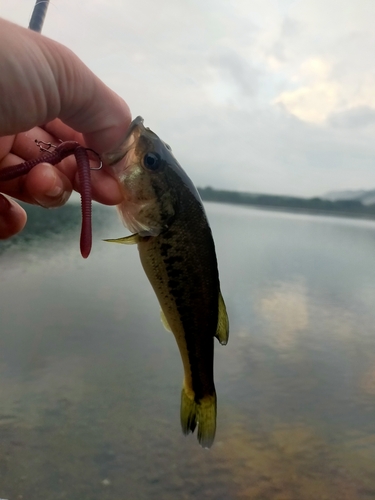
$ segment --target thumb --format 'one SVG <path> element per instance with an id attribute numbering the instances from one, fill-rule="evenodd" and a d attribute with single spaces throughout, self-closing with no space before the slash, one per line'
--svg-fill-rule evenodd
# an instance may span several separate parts
<path id="1" fill-rule="evenodd" d="M 125 101 L 109 88 L 68 48 L 44 36 L 0 19 L 0 45 L 8 48 L 0 52 L 0 61 L 1 75 L 7 75 L 0 79 L 0 96 L 6 95 L 6 99 L 0 99 L 0 135 L 9 135 L 39 126 L 58 118 L 76 131 L 84 134 L 87 145 L 99 153 L 109 151 L 121 141 L 129 126 L 131 119 L 130 111 Z"/>

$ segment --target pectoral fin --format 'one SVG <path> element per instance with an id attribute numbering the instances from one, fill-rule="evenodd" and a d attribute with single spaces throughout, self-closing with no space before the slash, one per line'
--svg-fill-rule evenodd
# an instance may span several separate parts
<path id="1" fill-rule="evenodd" d="M 222 345 L 226 345 L 228 341 L 229 331 L 229 322 L 225 304 L 222 296 L 220 291 L 219 293 L 218 308 L 219 308 L 218 315 L 218 323 L 216 333 L 215 335 L 216 337 Z"/>
<path id="2" fill-rule="evenodd" d="M 133 244 L 137 244 L 140 242 L 141 238 L 138 234 L 138 233 L 128 236 L 116 239 L 106 239 L 102 241 L 122 244 L 126 244 L 130 245 Z"/>
<path id="3" fill-rule="evenodd" d="M 162 309 L 160 312 L 161 321 L 166 330 L 172 332 L 172 330 L 164 313 Z"/>

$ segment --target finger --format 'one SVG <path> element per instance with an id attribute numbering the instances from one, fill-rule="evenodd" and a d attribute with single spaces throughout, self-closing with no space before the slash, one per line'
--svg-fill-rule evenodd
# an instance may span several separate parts
<path id="1" fill-rule="evenodd" d="M 0 239 L 5 239 L 10 237 L 16 234 L 21 231 L 24 227 L 26 223 L 27 217 L 25 210 L 12 200 L 4 195 L 0 193 Z"/>
<path id="2" fill-rule="evenodd" d="M 4 136 L 0 137 L 0 162 L 4 159 L 7 154 L 11 151 L 15 138 L 14 134 L 13 136 Z"/>
<path id="3" fill-rule="evenodd" d="M 36 165 L 27 175 L 23 175 L 12 180 L 0 182 L 0 191 L 25 202 L 33 204 L 41 204 L 44 206 L 59 206 L 65 202 L 70 196 L 75 175 L 75 170 L 71 174 L 72 181 L 65 174 L 55 167 L 45 163 Z M 0 169 L 7 167 L 16 165 L 23 162 L 24 159 L 12 154 L 8 154 L 4 160 L 0 162 Z M 57 188 L 62 187 L 62 192 L 58 193 Z"/>
<path id="4" fill-rule="evenodd" d="M 24 191 L 24 183 L 27 176 L 22 176 L 16 178 L 9 181 L 0 182 L 0 190 L 1 192 L 29 203 L 32 203 L 32 200 L 27 198 L 26 194 Z M 16 165 L 23 162 L 23 158 L 21 158 L 11 153 L 7 154 L 1 162 L 0 160 L 0 170 L 4 168 Z"/>
<path id="5" fill-rule="evenodd" d="M 1 135 L 11 134 L 15 130 L 28 130 L 35 124 L 41 124 L 58 117 L 65 123 L 74 129 L 84 134 L 87 145 L 101 154 L 116 147 L 123 138 L 130 124 L 131 116 L 129 108 L 125 102 L 94 75 L 71 50 L 56 42 L 32 31 L 18 27 L 4 20 L 0 20 L 1 24 L 0 35 L 0 42 L 12 40 L 10 56 L 1 58 L 3 74 L 9 74 L 9 81 L 18 83 L 31 80 L 33 85 L 23 85 L 22 90 L 17 96 L 17 107 L 12 107 L 7 99 L 0 100 L 3 118 L 0 122 Z"/>
<path id="6" fill-rule="evenodd" d="M 115 205 L 120 204 L 123 200 L 123 195 L 118 181 L 104 170 L 98 171 L 91 171 L 92 187 L 92 195 L 93 199 L 100 203 L 107 205 Z"/>
<path id="7" fill-rule="evenodd" d="M 42 154 L 43 152 L 37 144 L 36 141 L 42 141 L 47 144 L 58 145 L 59 143 L 59 139 L 53 135 L 47 132 L 43 129 L 39 127 L 35 127 L 29 131 L 23 133 L 19 133 L 16 137 L 11 152 L 20 158 L 19 163 L 36 158 Z M 57 168 L 62 172 L 63 172 L 73 183 L 76 171 L 76 163 L 73 155 L 66 158 L 59 163 Z"/>
<path id="8" fill-rule="evenodd" d="M 43 124 L 43 129 L 48 133 L 56 137 L 62 141 L 74 140 L 80 143 L 81 145 L 85 146 L 84 138 L 82 134 L 74 130 L 59 119 L 56 119 L 44 125 Z"/>
<path id="9" fill-rule="evenodd" d="M 76 191 L 80 191 L 77 172 L 77 165 L 73 154 L 54 167 L 49 165 L 46 170 L 34 167 L 28 175 L 1 184 L 0 189 L 10 195 L 29 203 L 38 203 L 44 206 L 60 206 L 68 199 L 71 193 L 72 185 Z M 37 158 L 41 153 L 35 142 L 40 140 L 52 144 L 58 144 L 60 140 L 78 140 L 83 142 L 83 135 L 73 131 L 59 120 L 55 120 L 46 126 L 48 130 L 36 127 L 27 132 L 18 134 L 13 143 L 12 153 L 7 155 L 0 163 L 0 168 L 18 164 L 26 160 Z M 112 205 L 119 204 L 122 200 L 122 194 L 117 181 L 104 170 L 91 171 L 93 199 L 103 204 Z M 92 168 L 97 168 L 98 160 L 94 158 L 89 161 Z M 63 191 L 52 193 L 60 187 Z"/>
<path id="10" fill-rule="evenodd" d="M 58 117 L 67 125 L 73 129 L 83 134 L 86 145 L 101 154 L 115 148 L 123 139 L 129 127 L 131 120 L 131 112 L 125 101 L 108 87 L 98 78 L 68 49 L 40 36 L 38 40 L 42 42 L 44 46 L 46 58 L 51 61 L 51 67 L 59 93 L 60 112 Z M 67 74 L 70 79 L 67 86 Z"/>
<path id="11" fill-rule="evenodd" d="M 117 180 L 105 170 L 103 169 L 98 171 L 94 170 L 91 171 L 92 191 L 92 195 L 93 199 L 103 204 L 110 205 L 117 205 L 123 200 L 123 196 Z M 71 140 L 75 140 L 84 146 L 84 139 L 82 135 L 69 127 L 58 119 L 46 124 L 43 128 L 49 133 L 59 138 L 63 141 Z M 74 190 L 80 191 L 78 176 L 76 175 L 74 182 Z M 94 169 L 98 166 L 90 160 L 90 164 Z"/>
<path id="12" fill-rule="evenodd" d="M 24 192 L 39 204 L 44 207 L 49 208 L 61 206 L 66 203 L 70 196 L 73 188 L 71 183 L 68 177 L 48 163 L 42 163 L 35 166 L 26 177 L 24 185 Z"/>
<path id="13" fill-rule="evenodd" d="M 66 202 L 70 196 L 72 189 L 72 183 L 69 178 L 65 174 L 55 167 L 46 163 L 42 163 L 37 165 L 27 174 L 5 182 L 0 182 L 0 190 L 4 193 L 18 199 L 31 204 L 40 204 L 47 207 L 51 207 L 60 206 Z M 22 162 L 22 159 L 10 153 L 0 164 L 0 168 L 11 166 Z M 72 177 L 74 181 L 74 171 Z"/>
<path id="14" fill-rule="evenodd" d="M 123 140 L 131 122 L 131 113 L 129 108 L 125 101 L 112 91 L 103 82 L 82 70 L 81 79 L 88 79 L 88 88 L 90 88 L 90 93 L 85 92 L 82 96 L 76 93 L 65 100 L 63 99 L 62 104 L 67 106 L 64 110 L 63 121 L 70 127 L 82 132 L 86 145 L 101 154 L 116 148 Z M 80 80 L 80 88 L 85 89 Z M 67 89 L 67 95 L 71 90 L 71 86 Z M 104 107 L 103 102 L 107 104 Z"/>
<path id="15" fill-rule="evenodd" d="M 75 158 L 72 156 L 69 164 L 65 161 L 59 164 L 55 167 L 48 164 L 44 167 L 40 164 L 36 166 L 26 175 L 13 179 L 9 181 L 0 183 L 0 190 L 9 195 L 28 203 L 38 203 L 44 206 L 59 206 L 65 202 L 69 197 L 73 185 L 75 190 L 80 191 Z M 98 171 L 91 171 L 93 199 L 101 203 L 108 205 L 115 205 L 120 203 L 123 198 L 118 182 L 109 174 L 103 170 Z M 0 169 L 6 167 L 22 163 L 24 159 L 13 154 L 9 154 L 0 163 Z M 57 181 L 54 185 L 54 178 L 51 171 L 58 177 L 60 177 L 60 185 L 62 182 L 64 192 L 61 195 L 52 191 L 58 187 Z M 89 162 L 94 168 L 98 167 L 94 160 Z M 48 173 L 44 174 L 46 168 L 48 169 Z"/>
<path id="16" fill-rule="evenodd" d="M 25 160 L 33 159 L 37 157 L 41 154 L 41 150 L 36 141 L 43 141 L 47 143 L 56 144 L 57 140 L 54 136 L 48 133 L 39 127 L 35 127 L 30 130 L 25 132 L 19 133 L 15 136 L 14 142 L 12 148 L 12 152 Z"/>

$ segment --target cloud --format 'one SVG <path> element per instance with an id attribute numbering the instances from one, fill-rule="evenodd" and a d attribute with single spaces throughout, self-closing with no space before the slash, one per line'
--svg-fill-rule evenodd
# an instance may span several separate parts
<path id="1" fill-rule="evenodd" d="M 72 49 L 106 83 L 128 101 L 134 115 L 141 114 L 149 126 L 171 145 L 177 157 L 197 184 L 230 189 L 311 196 L 338 189 L 357 189 L 375 186 L 373 123 L 375 104 L 373 61 L 375 2 L 342 0 L 339 10 L 334 0 L 307 0 L 303 2 L 280 2 L 276 0 L 219 2 L 212 0 L 201 2 L 162 0 L 156 3 L 149 0 L 125 3 L 121 0 L 53 0 L 48 9 L 44 33 Z M 29 0 L 2 0 L 2 16 L 27 26 L 32 7 Z"/>
<path id="2" fill-rule="evenodd" d="M 335 127 L 342 128 L 353 128 L 357 129 L 370 126 L 375 124 L 375 109 L 368 106 L 359 106 L 345 111 L 332 114 L 329 119 L 331 125 Z"/>
<path id="3" fill-rule="evenodd" d="M 309 86 L 304 86 L 292 91 L 288 91 L 281 93 L 273 103 L 282 105 L 285 110 L 304 121 L 314 123 L 323 123 L 327 118 L 336 108 L 339 98 L 339 88 L 335 83 L 329 82 L 324 82 Z"/>
<path id="4" fill-rule="evenodd" d="M 281 92 L 273 102 L 278 105 L 280 105 L 288 112 L 304 121 L 314 123 L 323 123 L 336 109 L 340 99 L 340 85 L 331 78 L 331 68 L 329 63 L 322 58 L 316 57 L 311 57 L 302 62 L 291 79 L 297 87 L 292 90 L 288 90 Z"/>
<path id="5" fill-rule="evenodd" d="M 233 50 L 224 49 L 219 51 L 210 57 L 209 61 L 218 73 L 218 78 L 229 86 L 234 86 L 241 96 L 244 97 L 254 96 L 258 88 L 259 70 L 253 67 L 250 62 L 246 60 Z"/>

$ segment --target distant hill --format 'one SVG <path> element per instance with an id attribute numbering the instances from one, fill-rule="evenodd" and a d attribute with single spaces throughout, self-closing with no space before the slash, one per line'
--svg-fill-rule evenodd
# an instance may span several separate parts
<path id="1" fill-rule="evenodd" d="M 279 209 L 320 213 L 328 213 L 340 215 L 348 215 L 375 218 L 375 203 L 364 203 L 357 199 L 341 199 L 331 200 L 323 197 L 305 198 L 277 195 L 259 194 L 255 193 L 221 190 L 217 190 L 210 187 L 204 188 L 197 188 L 203 200 L 246 205 L 250 205 L 273 209 Z M 375 191 L 373 193 L 375 197 Z"/>
<path id="2" fill-rule="evenodd" d="M 346 200 L 356 200 L 360 202 L 365 205 L 370 205 L 375 204 L 375 190 L 348 190 L 344 191 L 332 191 L 327 193 L 320 198 L 331 201 Z"/>

